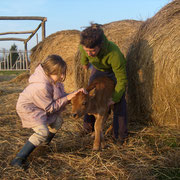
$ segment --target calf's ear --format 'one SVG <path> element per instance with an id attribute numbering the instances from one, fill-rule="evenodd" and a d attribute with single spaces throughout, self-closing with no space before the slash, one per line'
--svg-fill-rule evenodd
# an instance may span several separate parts
<path id="1" fill-rule="evenodd" d="M 96 93 L 96 88 L 93 88 L 93 89 L 89 91 L 89 95 L 90 97 L 94 97 Z"/>

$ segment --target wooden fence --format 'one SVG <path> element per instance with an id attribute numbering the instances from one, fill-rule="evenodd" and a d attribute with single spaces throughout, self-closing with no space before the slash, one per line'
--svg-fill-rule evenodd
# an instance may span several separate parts
<path id="1" fill-rule="evenodd" d="M 18 34 L 30 34 L 28 38 L 25 39 L 21 38 L 13 38 L 15 37 L 7 38 L 0 38 L 0 41 L 23 41 L 24 43 L 25 51 L 27 51 L 27 44 L 28 42 L 35 34 L 40 28 L 41 26 L 42 28 L 42 40 L 46 39 L 45 38 L 45 23 L 47 20 L 47 18 L 46 17 L 30 16 L 14 16 L 16 17 L 10 16 L 0 16 L 0 20 L 40 20 L 41 22 L 35 30 L 31 31 L 27 31 L 11 32 L 6 32 L 0 33 L 0 35 Z"/>
<path id="2" fill-rule="evenodd" d="M 30 52 L 24 51 L 18 50 L 20 51 L 14 51 L 0 50 L 0 71 L 21 70 L 29 70 L 30 60 L 29 61 L 29 56 Z"/>
<path id="3" fill-rule="evenodd" d="M 46 31 L 45 30 L 45 23 L 47 20 L 47 18 L 45 17 L 33 16 L 0 16 L 0 20 L 36 20 L 41 21 L 41 22 L 36 29 L 28 31 L 22 31 L 16 32 L 18 31 L 4 32 L 0 33 L 0 36 L 14 34 L 30 34 L 27 38 L 23 39 L 24 38 L 16 38 L 12 37 L 6 38 L 0 38 L 0 41 L 20 41 L 24 42 L 24 51 L 12 52 L 3 50 L 1 51 L 0 49 L 0 71 L 5 70 L 28 70 L 29 68 L 30 61 L 29 60 L 29 53 L 27 49 L 27 44 L 30 39 L 35 35 L 40 28 L 42 28 L 42 40 L 44 40 Z M 16 54 L 16 56 L 13 55 Z"/>

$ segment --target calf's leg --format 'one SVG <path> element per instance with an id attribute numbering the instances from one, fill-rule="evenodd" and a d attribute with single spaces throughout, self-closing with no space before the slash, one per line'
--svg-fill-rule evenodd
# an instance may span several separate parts
<path id="1" fill-rule="evenodd" d="M 93 150 L 99 150 L 101 146 L 101 139 L 103 138 L 104 139 L 102 135 L 102 130 L 103 120 L 103 116 L 98 115 L 96 116 L 95 129 L 95 137 L 93 146 Z"/>
<path id="2" fill-rule="evenodd" d="M 107 119 L 109 114 L 108 113 L 108 112 L 103 115 L 105 116 L 98 115 L 96 116 L 95 129 L 95 138 L 93 148 L 93 150 L 99 150 L 101 148 L 105 148 L 105 142 L 103 132 L 104 123 Z"/>
<path id="3" fill-rule="evenodd" d="M 108 108 L 103 118 L 102 124 L 101 128 L 102 126 L 101 133 L 101 148 L 105 148 L 105 143 L 103 131 L 104 127 L 104 124 L 108 118 L 109 115 Z"/>

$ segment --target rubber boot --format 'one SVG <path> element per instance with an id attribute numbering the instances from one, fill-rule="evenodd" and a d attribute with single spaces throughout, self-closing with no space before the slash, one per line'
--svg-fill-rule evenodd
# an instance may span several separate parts
<path id="1" fill-rule="evenodd" d="M 123 144 L 128 135 L 127 124 L 127 122 L 126 117 L 118 116 L 116 118 L 116 115 L 113 119 L 113 133 L 114 139 L 115 141 L 119 141 L 120 144 Z"/>
<path id="2" fill-rule="evenodd" d="M 45 145 L 49 145 L 49 144 L 55 135 L 55 133 L 53 133 L 49 132 L 49 134 L 45 142 Z"/>
<path id="3" fill-rule="evenodd" d="M 22 168 L 23 168 L 23 166 L 25 163 L 27 158 L 30 154 L 35 148 L 35 147 L 31 142 L 27 141 L 26 143 L 20 151 L 16 156 L 11 162 L 11 165 L 14 166 L 18 166 Z"/>

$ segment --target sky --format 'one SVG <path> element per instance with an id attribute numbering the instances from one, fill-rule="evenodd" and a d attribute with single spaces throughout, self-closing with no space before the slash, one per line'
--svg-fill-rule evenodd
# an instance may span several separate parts
<path id="1" fill-rule="evenodd" d="M 87 0 L 23 0 L 1 0 L 0 11 L 0 16 L 36 16 L 47 17 L 46 26 L 46 37 L 50 35 L 59 31 L 66 30 L 73 30 L 73 29 L 81 31 L 83 27 L 89 26 L 91 22 L 102 24 L 104 24 L 116 21 L 131 19 L 144 21 L 149 18 L 155 15 L 160 9 L 172 0 Z M 27 20 L 0 20 L 0 33 L 6 32 L 25 31 L 33 30 L 37 28 L 41 21 Z M 20 41 L 0 41 L 0 50 L 4 49 L 2 48 L 9 49 L 14 44 L 16 44 L 18 49 L 24 49 L 24 43 Z M 30 34 L 22 35 L 24 34 L 18 35 L 13 34 L 11 35 L 0 35 L 0 38 L 6 38 L 10 37 L 21 38 L 28 38 Z M 36 34 L 28 43 L 28 50 L 34 47 L 37 43 Z M 41 27 L 38 32 L 38 39 L 39 43 L 42 40 L 41 35 Z"/>

